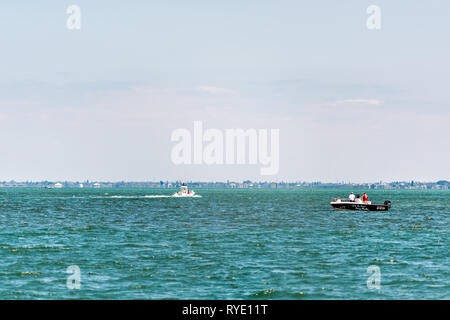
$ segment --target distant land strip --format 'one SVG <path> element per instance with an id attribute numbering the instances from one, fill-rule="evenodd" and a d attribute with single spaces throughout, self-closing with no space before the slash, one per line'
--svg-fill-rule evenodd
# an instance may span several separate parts
<path id="1" fill-rule="evenodd" d="M 434 182 L 403 181 L 387 182 L 361 183 L 341 182 L 334 183 L 318 182 L 254 182 L 247 180 L 240 182 L 235 181 L 219 182 L 172 181 L 144 182 L 121 181 L 117 182 L 93 181 L 86 180 L 81 182 L 77 181 L 41 181 L 35 182 L 31 181 L 19 182 L 13 180 L 11 181 L 0 181 L 0 188 L 97 188 L 177 188 L 184 184 L 188 185 L 191 188 L 206 188 L 229 189 L 235 188 L 240 189 L 331 189 L 335 188 L 346 189 L 390 189 L 445 190 L 450 190 L 450 182 L 446 180 L 441 180 Z"/>

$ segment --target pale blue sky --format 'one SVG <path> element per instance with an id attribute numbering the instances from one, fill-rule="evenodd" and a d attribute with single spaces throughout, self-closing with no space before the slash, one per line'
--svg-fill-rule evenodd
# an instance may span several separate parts
<path id="1" fill-rule="evenodd" d="M 450 70 L 449 17 L 450 5 L 448 1 L 256 1 L 19 1 L 0 4 L 0 145 L 3 151 L 0 163 L 0 179 L 33 180 L 158 180 L 162 179 L 221 180 L 233 179 L 272 180 L 375 181 L 450 179 L 449 158 L 450 93 L 448 89 Z M 192 129 L 193 120 L 202 120 L 208 128 L 280 128 L 281 143 L 279 175 L 271 177 L 260 177 L 259 166 L 174 166 L 170 160 L 170 133 L 177 128 Z M 375 31 L 366 29 L 366 8 L 373 3 L 381 7 L 382 29 Z M 71 31 L 66 28 L 66 9 L 71 3 L 81 7 L 81 31 Z M 226 93 L 210 94 L 197 89 L 201 86 L 224 88 Z M 344 151 L 339 145 L 350 143 L 354 146 Z"/>

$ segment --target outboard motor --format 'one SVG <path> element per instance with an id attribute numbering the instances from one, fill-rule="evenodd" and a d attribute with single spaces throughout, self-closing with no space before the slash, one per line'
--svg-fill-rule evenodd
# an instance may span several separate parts
<path id="1" fill-rule="evenodd" d="M 391 201 L 387 200 L 384 202 L 384 205 L 386 205 L 390 207 L 391 207 Z"/>

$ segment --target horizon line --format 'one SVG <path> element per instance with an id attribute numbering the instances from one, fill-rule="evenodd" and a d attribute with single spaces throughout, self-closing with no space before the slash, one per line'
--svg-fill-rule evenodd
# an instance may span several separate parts
<path id="1" fill-rule="evenodd" d="M 377 181 L 355 182 L 351 181 L 337 181 L 333 182 L 327 181 L 322 181 L 318 180 L 314 181 L 290 180 L 272 181 L 267 180 L 263 181 L 253 181 L 249 179 L 239 180 L 216 181 L 174 180 L 154 180 L 156 181 L 148 180 L 119 180 L 115 181 L 101 180 L 92 180 L 88 179 L 84 180 L 33 180 L 17 181 L 12 179 L 10 180 L 0 180 L 0 183 L 12 183 L 10 182 L 19 183 L 55 183 L 59 182 L 70 183 L 162 183 L 160 182 L 167 183 L 237 183 L 278 183 L 276 184 L 284 183 L 288 184 L 295 183 L 311 183 L 334 184 L 364 184 L 387 183 L 401 183 L 405 182 L 410 183 L 412 182 L 417 183 L 429 183 L 446 182 L 450 183 L 450 181 L 446 179 L 440 179 L 433 181 L 423 181 L 411 179 L 405 180 L 397 180 L 385 181 L 381 180 Z"/>

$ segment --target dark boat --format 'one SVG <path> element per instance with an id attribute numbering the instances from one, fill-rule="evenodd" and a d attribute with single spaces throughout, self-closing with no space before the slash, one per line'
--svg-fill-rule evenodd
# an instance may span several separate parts
<path id="1" fill-rule="evenodd" d="M 343 200 L 337 199 L 334 201 L 330 202 L 331 205 L 334 209 L 339 210 L 348 210 L 371 211 L 388 211 L 391 207 L 391 201 L 388 200 L 383 203 L 385 204 L 373 204 L 369 201 L 367 202 L 357 201 Z"/>

